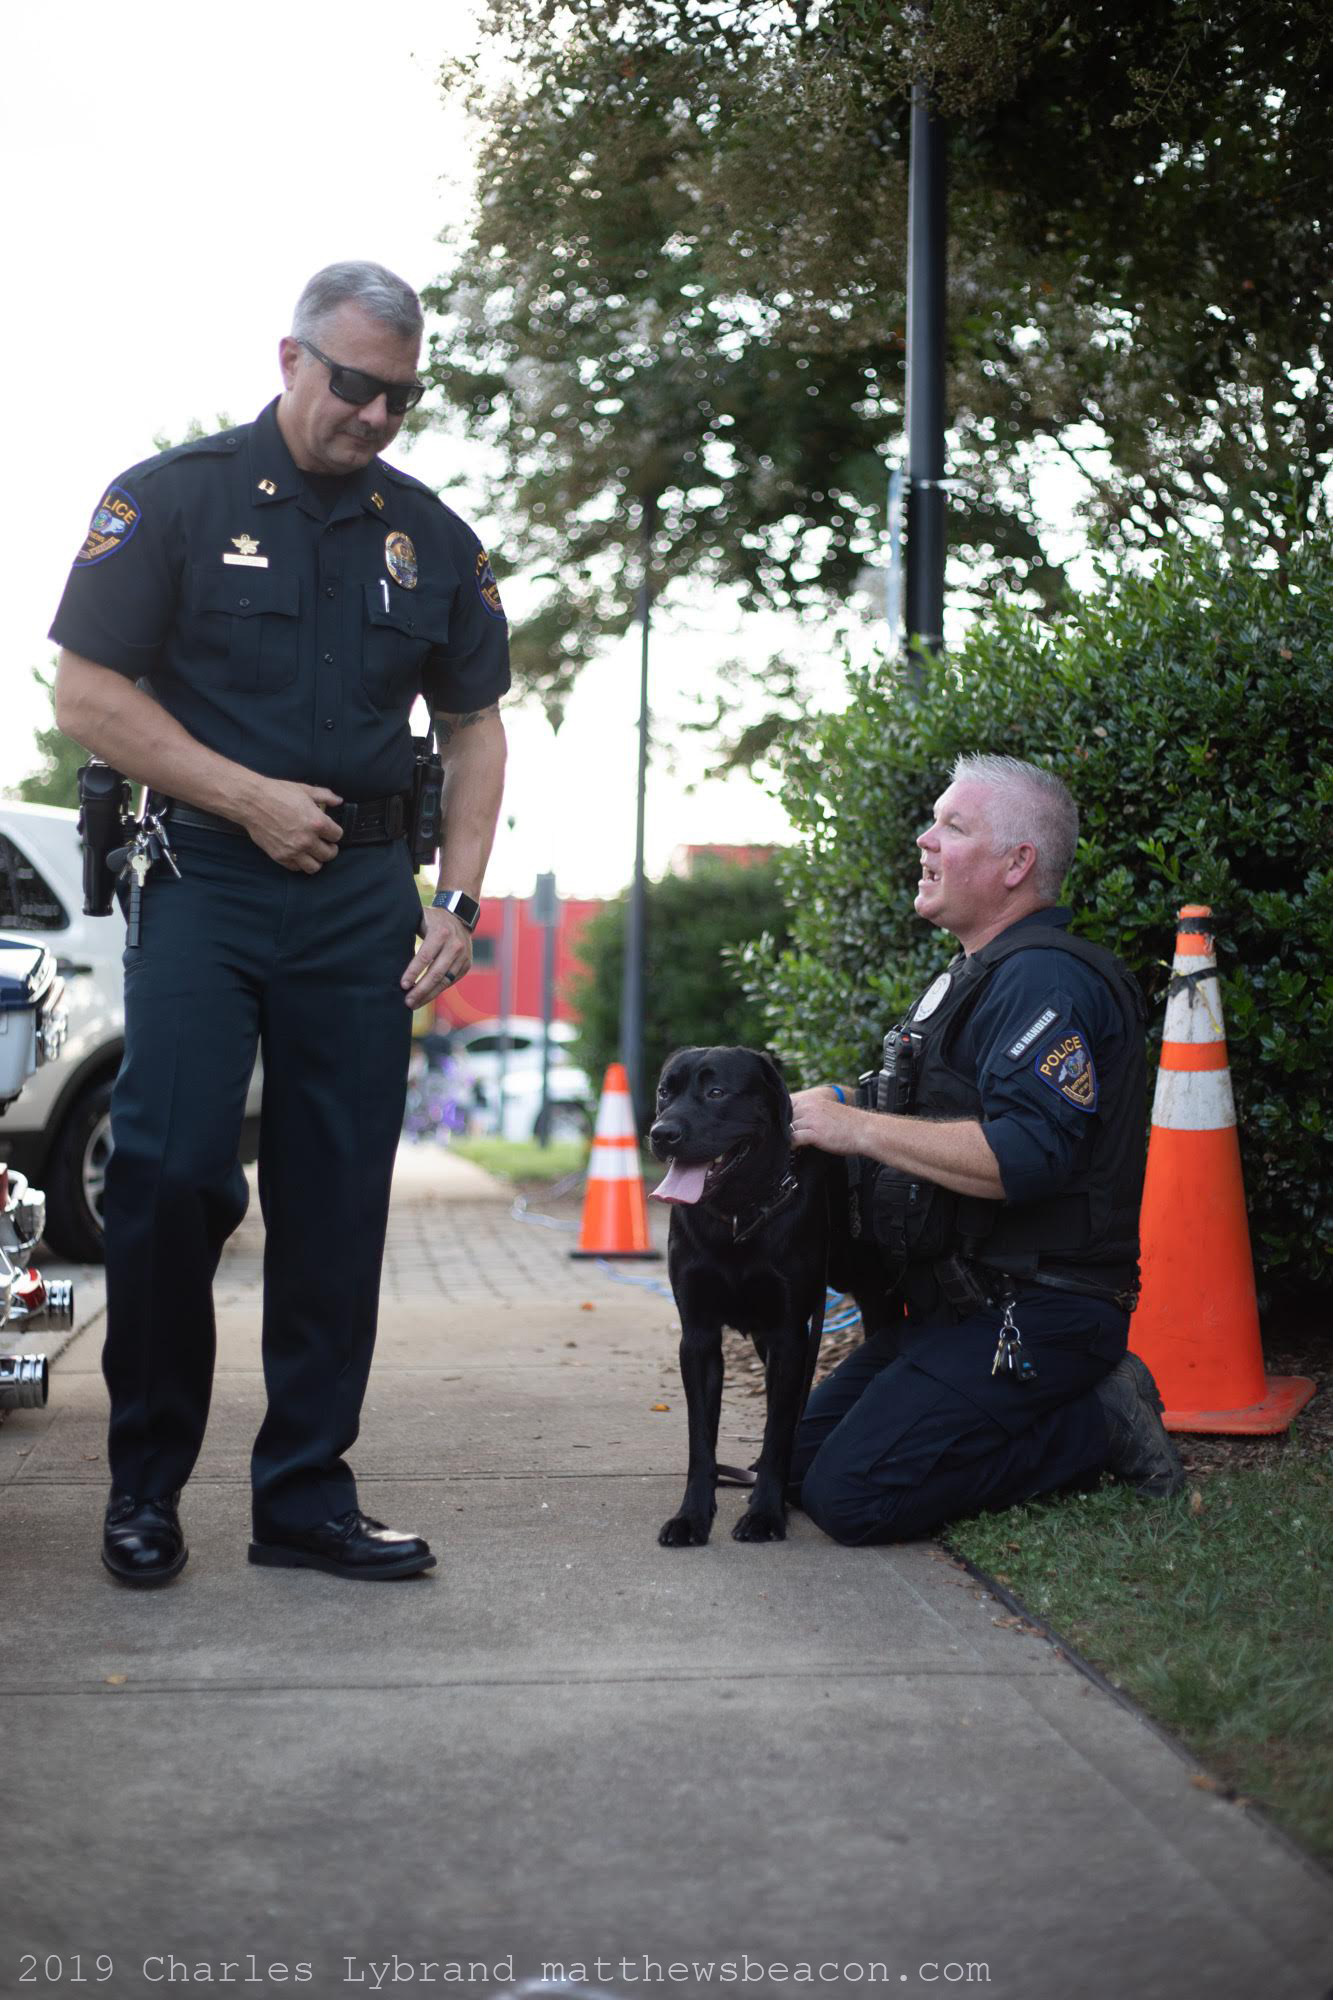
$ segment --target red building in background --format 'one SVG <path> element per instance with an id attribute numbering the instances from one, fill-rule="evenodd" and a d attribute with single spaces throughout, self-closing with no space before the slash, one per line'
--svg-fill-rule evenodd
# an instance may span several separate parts
<path id="1" fill-rule="evenodd" d="M 473 967 L 461 987 L 449 989 L 436 1000 L 435 1017 L 445 1027 L 493 1019 L 501 1015 L 501 946 L 507 906 L 513 905 L 515 957 L 510 1014 L 540 1019 L 542 1015 L 543 928 L 532 919 L 532 898 L 483 898 L 481 915 L 473 942 Z M 559 900 L 555 958 L 556 1020 L 572 1020 L 577 1018 L 564 995 L 569 977 L 578 963 L 578 941 L 590 918 L 606 906 L 603 899 L 563 899 Z M 748 867 L 769 859 L 776 850 L 773 846 L 695 844 L 677 846 L 670 859 L 669 873 L 688 877 L 701 862 L 712 860 Z"/>
<path id="2" fill-rule="evenodd" d="M 444 1026 L 458 1026 L 499 1016 L 501 1010 L 500 965 L 506 906 L 513 905 L 515 958 L 510 1013 L 540 1019 L 542 1015 L 542 972 L 544 929 L 532 920 L 530 898 L 483 898 L 481 917 L 473 941 L 473 967 L 460 986 L 446 990 L 436 1001 L 436 1019 Z M 562 992 L 576 963 L 578 939 L 590 918 L 605 905 L 599 900 L 561 899 L 559 904 L 555 954 L 556 1020 L 574 1018 Z"/>

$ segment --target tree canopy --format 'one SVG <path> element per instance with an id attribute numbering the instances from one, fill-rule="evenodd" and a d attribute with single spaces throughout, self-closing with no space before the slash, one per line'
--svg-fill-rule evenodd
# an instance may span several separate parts
<path id="1" fill-rule="evenodd" d="M 887 455 L 902 427 L 909 92 L 924 76 L 950 126 L 950 388 L 953 545 L 979 588 L 1051 607 L 1062 577 L 1033 496 L 1043 451 L 1059 453 L 1088 479 L 1088 521 L 1128 545 L 1157 543 L 1178 524 L 1256 526 L 1279 547 L 1333 452 L 1333 390 L 1327 350 L 1329 153 L 1325 133 L 1333 28 L 1322 0 L 941 0 L 930 11 L 873 0 L 488 0 L 472 49 L 445 77 L 477 113 L 479 199 L 429 300 L 444 322 L 429 363 L 448 405 L 499 448 L 495 499 L 509 557 L 541 581 L 540 605 L 516 634 L 516 667 L 555 712 L 585 656 L 633 615 L 638 520 L 654 504 L 656 576 L 733 587 L 747 603 L 811 610 L 843 599 L 881 535 Z"/>

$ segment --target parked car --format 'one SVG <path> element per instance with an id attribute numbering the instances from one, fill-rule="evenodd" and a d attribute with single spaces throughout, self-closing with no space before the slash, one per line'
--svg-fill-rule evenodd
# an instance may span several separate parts
<path id="1" fill-rule="evenodd" d="M 542 1097 L 541 1080 L 543 1022 L 537 1017 L 514 1016 L 505 1024 L 508 1046 L 504 1062 L 504 1100 L 503 1137 L 514 1141 L 540 1137 Z M 450 1030 L 450 1054 L 463 1065 L 472 1082 L 471 1130 L 490 1134 L 500 1131 L 501 1021 L 487 1019 Z M 583 1137 L 591 1132 L 594 1094 L 587 1074 L 572 1062 L 568 1050 L 577 1033 L 569 1022 L 554 1021 L 551 1026 L 549 1076 L 549 1125 L 551 1138 Z"/>
<path id="2" fill-rule="evenodd" d="M 76 1261 L 102 1261 L 102 1197 L 106 1164 L 111 1149 L 109 1099 L 124 1044 L 122 954 L 126 929 L 120 915 L 93 919 L 82 915 L 82 860 L 74 810 L 0 800 L 0 932 L 36 939 L 54 952 L 64 982 L 68 1032 L 62 1057 L 39 1068 L 0 1124 L 0 1156 L 46 1191 L 45 1239 L 52 1250 Z M 247 1101 L 241 1158 L 256 1157 L 261 1073 L 257 1065 Z"/>

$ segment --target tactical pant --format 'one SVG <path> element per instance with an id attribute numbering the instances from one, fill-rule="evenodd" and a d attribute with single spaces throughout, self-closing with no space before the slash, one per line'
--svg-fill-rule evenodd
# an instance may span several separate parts
<path id="1" fill-rule="evenodd" d="M 851 1353 L 813 1392 L 798 1431 L 790 1476 L 801 1506 L 824 1531 L 843 1544 L 881 1543 L 927 1535 L 958 1516 L 1008 1507 L 1043 1493 L 1093 1483 L 1107 1458 L 1107 1431 L 1095 1386 L 1125 1352 L 1129 1316 L 1118 1307 L 1085 1297 L 1030 1288 L 1017 1299 L 1013 1313 L 1036 1374 L 1024 1384 L 990 1372 L 1002 1318 L 999 1308 L 985 1308 L 957 1325 L 912 1323 L 872 1337 Z"/>
<path id="2" fill-rule="evenodd" d="M 415 949 L 421 909 L 405 842 L 347 849 L 311 876 L 279 867 L 244 835 L 181 827 L 173 833 L 182 879 L 158 865 L 143 888 L 141 945 L 125 952 L 126 1048 L 111 1102 L 113 1144 L 105 1188 L 107 1328 L 103 1365 L 111 1400 L 109 1452 L 113 1486 L 145 1498 L 168 1495 L 188 1480 L 204 1437 L 216 1354 L 212 1285 L 223 1245 L 245 1213 L 249 1193 L 237 1152 L 256 1049 L 264 1066 L 258 1188 L 266 1227 L 262 1347 L 267 1409 L 251 1459 L 256 1526 L 307 1528 L 356 1505 L 355 1480 L 343 1456 L 355 1439 L 375 1338 L 379 1283 L 392 1172 L 403 1112 L 411 1017 L 399 981 Z"/>

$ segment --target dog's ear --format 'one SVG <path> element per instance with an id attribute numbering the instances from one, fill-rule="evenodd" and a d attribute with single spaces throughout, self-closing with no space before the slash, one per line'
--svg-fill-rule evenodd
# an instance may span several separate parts
<path id="1" fill-rule="evenodd" d="M 774 1060 L 764 1052 L 756 1051 L 763 1086 L 772 1103 L 777 1122 L 784 1131 L 790 1127 L 792 1118 L 792 1103 L 790 1093 Z"/>

